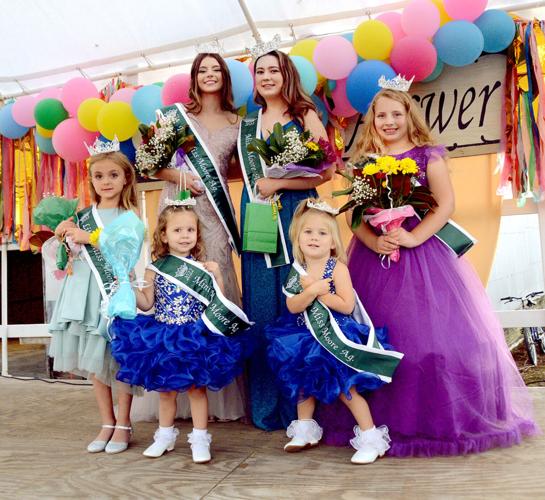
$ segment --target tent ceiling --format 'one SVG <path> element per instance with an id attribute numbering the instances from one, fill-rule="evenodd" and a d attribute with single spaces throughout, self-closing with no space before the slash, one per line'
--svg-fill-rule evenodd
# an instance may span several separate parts
<path id="1" fill-rule="evenodd" d="M 0 32 L 2 36 L 2 51 L 0 55 L 0 96 L 12 96 L 62 84 L 69 79 L 82 74 L 96 80 L 116 74 L 134 74 L 151 68 L 170 68 L 190 62 L 195 54 L 195 45 L 200 42 L 209 42 L 215 37 L 219 38 L 227 55 L 243 54 L 245 47 L 255 44 L 251 29 L 241 7 L 241 0 L 16 0 L 0 0 L 3 15 L 0 18 Z M 266 40 L 278 32 L 287 46 L 297 39 L 334 33 L 351 31 L 369 14 L 402 8 L 408 1 L 390 0 L 276 0 L 272 2 L 257 0 L 245 0 L 244 2 L 262 37 Z M 535 10 L 520 11 L 527 17 L 545 17 L 545 1 L 505 0 L 488 0 L 488 8 L 534 7 Z"/>

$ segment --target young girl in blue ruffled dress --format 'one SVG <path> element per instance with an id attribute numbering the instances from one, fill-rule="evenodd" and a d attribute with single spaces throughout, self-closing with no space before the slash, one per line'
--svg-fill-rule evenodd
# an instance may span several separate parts
<path id="1" fill-rule="evenodd" d="M 353 289 L 335 216 L 337 211 L 324 202 L 309 198 L 299 203 L 289 230 L 295 261 L 284 285 L 287 307 L 290 313 L 265 330 L 270 342 L 267 353 L 269 362 L 284 395 L 297 406 L 297 419 L 288 426 L 287 435 L 293 439 L 283 448 L 290 453 L 317 445 L 322 435 L 322 430 L 313 417 L 316 401 L 328 404 L 340 398 L 356 418 L 355 436 L 350 442 L 357 451 L 352 458 L 353 463 L 371 463 L 388 450 L 390 441 L 387 427 L 375 427 L 363 392 L 375 390 L 389 380 L 403 354 L 384 349 L 385 333 L 382 329 L 374 329 Z"/>
<path id="2" fill-rule="evenodd" d="M 176 438 L 179 433 L 174 427 L 177 392 L 188 391 L 194 430 L 188 436 L 194 462 L 203 463 L 210 461 L 211 435 L 207 432 L 208 412 L 207 388 L 216 391 L 229 384 L 243 370 L 244 348 L 242 341 L 227 335 L 250 325 L 247 318 L 238 307 L 223 296 L 222 275 L 216 262 L 199 262 L 205 254 L 198 218 L 191 204 L 194 198 L 169 205 L 160 213 L 153 239 L 152 263 L 146 271 L 144 281 L 150 285 L 136 292 L 137 306 L 145 312 L 154 307 L 154 315 L 139 315 L 133 320 L 116 319 L 113 324 L 112 354 L 120 365 L 118 380 L 143 387 L 149 391 L 160 391 L 159 426 L 154 437 L 154 443 L 143 452 L 145 456 L 154 458 L 174 449 Z"/>

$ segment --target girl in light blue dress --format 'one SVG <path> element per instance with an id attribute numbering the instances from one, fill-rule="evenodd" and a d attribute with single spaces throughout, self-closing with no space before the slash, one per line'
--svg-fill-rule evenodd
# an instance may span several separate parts
<path id="1" fill-rule="evenodd" d="M 60 223 L 55 232 L 57 239 L 68 238 L 75 244 L 82 246 L 73 263 L 73 272 L 65 277 L 49 328 L 52 338 L 50 354 L 54 359 L 53 369 L 85 376 L 91 379 L 103 427 L 96 438 L 88 445 L 87 450 L 92 453 L 104 451 L 108 453 L 119 453 L 127 448 L 131 430 L 129 416 L 132 399 L 130 387 L 118 382 L 118 416 L 114 414 L 112 392 L 117 366 L 111 355 L 106 319 L 101 312 L 101 301 L 106 298 L 115 278 L 102 256 L 98 247 L 98 237 L 101 228 L 109 224 L 125 210 L 136 210 L 137 202 L 134 168 L 124 154 L 115 150 L 91 156 L 89 171 L 91 194 L 93 205 L 78 212 L 75 221 L 71 219 Z"/>

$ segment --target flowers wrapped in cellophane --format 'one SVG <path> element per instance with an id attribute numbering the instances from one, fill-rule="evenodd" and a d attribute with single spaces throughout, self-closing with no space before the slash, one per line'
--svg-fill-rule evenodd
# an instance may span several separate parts
<path id="1" fill-rule="evenodd" d="M 312 138 L 308 130 L 299 133 L 296 127 L 290 127 L 285 131 L 280 123 L 275 123 L 268 141 L 254 137 L 248 146 L 248 151 L 255 152 L 262 158 L 267 166 L 266 171 L 266 177 L 273 178 L 314 177 L 318 176 L 333 163 L 337 160 L 330 142 L 322 138 L 316 140 Z"/>
<path id="2" fill-rule="evenodd" d="M 418 182 L 419 167 L 412 158 L 404 158 L 399 160 L 391 156 L 368 155 L 353 163 L 348 163 L 352 173 L 337 172 L 349 181 L 350 186 L 344 190 L 334 192 L 333 196 L 349 195 L 349 200 L 339 209 L 340 213 L 353 208 L 352 221 L 352 228 L 357 228 L 364 220 L 374 227 L 378 227 L 384 233 L 400 227 L 406 218 L 415 215 L 415 210 L 425 211 L 435 208 L 437 204 L 429 189 Z M 400 255 L 398 249 L 389 255 L 391 261 L 398 262 Z"/>
<path id="3" fill-rule="evenodd" d="M 139 258 L 145 233 L 145 227 L 141 220 L 131 210 L 120 215 L 110 224 L 101 231 L 99 239 L 99 247 L 102 254 L 112 269 L 117 279 L 118 287 L 110 297 L 106 315 L 111 318 L 118 316 L 125 319 L 132 319 L 136 317 L 136 298 L 129 277 Z"/>
<path id="4" fill-rule="evenodd" d="M 42 199 L 33 211 L 33 217 L 34 223 L 46 226 L 54 232 L 60 223 L 74 216 L 78 205 L 78 199 L 70 199 L 54 196 L 49 196 Z M 71 263 L 73 254 L 79 252 L 79 246 L 70 241 L 64 238 L 58 246 L 56 253 L 56 266 L 61 271 L 66 269 L 69 274 L 71 274 Z"/>
<path id="5" fill-rule="evenodd" d="M 172 110 L 163 115 L 159 112 L 159 117 L 157 121 L 150 126 L 142 124 L 139 126 L 139 130 L 142 135 L 142 143 L 136 150 L 136 159 L 135 166 L 137 171 L 145 177 L 151 177 L 161 168 L 168 167 L 173 156 L 178 151 L 185 153 L 189 153 L 195 146 L 195 137 L 191 132 L 188 125 L 180 126 L 177 119 L 176 112 Z"/>

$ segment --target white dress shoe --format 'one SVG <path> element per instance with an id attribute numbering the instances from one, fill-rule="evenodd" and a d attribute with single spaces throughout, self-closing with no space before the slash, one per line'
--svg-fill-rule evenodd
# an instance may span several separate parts
<path id="1" fill-rule="evenodd" d="M 176 439 L 179 434 L 179 430 L 173 427 L 169 428 L 158 428 L 154 435 L 154 443 L 147 448 L 143 453 L 144 456 L 151 458 L 157 458 L 163 455 L 166 451 L 170 451 L 174 450 Z"/>
<path id="2" fill-rule="evenodd" d="M 378 458 L 383 456 L 390 447 L 390 438 L 388 433 L 388 429 L 385 425 L 378 428 L 374 427 L 363 432 L 358 426 L 354 426 L 355 437 L 350 440 L 350 444 L 358 451 L 351 457 L 351 462 L 355 464 L 367 464 L 372 463 Z"/>
<path id="3" fill-rule="evenodd" d="M 193 429 L 192 433 L 188 434 L 188 441 L 191 445 L 193 463 L 206 463 L 211 460 L 210 445 L 212 440 L 212 436 L 205 430 L 199 430 Z"/>
<path id="4" fill-rule="evenodd" d="M 87 447 L 87 451 L 91 453 L 96 453 L 104 451 L 107 445 L 108 441 L 106 440 L 93 440 Z M 101 428 L 115 429 L 115 425 L 104 424 Z"/>
<path id="5" fill-rule="evenodd" d="M 126 426 L 116 425 L 115 428 L 118 429 L 129 430 L 129 436 L 128 441 L 119 442 L 115 442 L 110 440 L 107 444 L 104 451 L 109 454 L 115 454 L 123 452 L 127 449 L 132 435 L 132 426 Z"/>
<path id="6" fill-rule="evenodd" d="M 287 429 L 287 436 L 293 438 L 284 447 L 285 452 L 297 452 L 312 447 L 317 446 L 322 437 L 323 431 L 316 421 L 312 419 L 293 420 Z"/>

